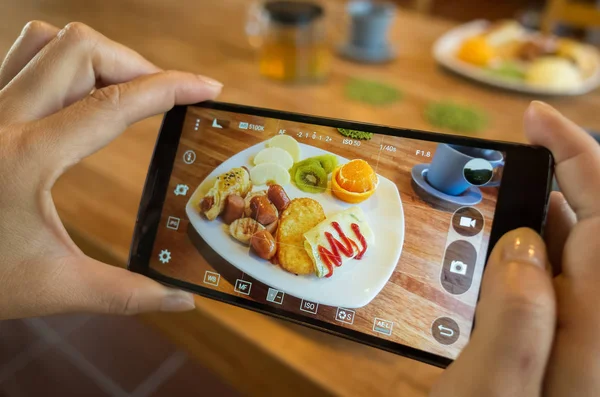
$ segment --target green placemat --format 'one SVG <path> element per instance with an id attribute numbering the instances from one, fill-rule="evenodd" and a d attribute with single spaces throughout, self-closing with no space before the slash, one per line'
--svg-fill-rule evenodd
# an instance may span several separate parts
<path id="1" fill-rule="evenodd" d="M 483 110 L 473 106 L 463 105 L 450 101 L 440 101 L 430 103 L 425 110 L 425 119 L 433 126 L 463 133 L 476 133 L 481 131 L 487 127 L 489 120 L 487 113 Z"/>
<path id="2" fill-rule="evenodd" d="M 402 92 L 390 85 L 380 82 L 372 80 L 353 78 L 345 85 L 345 94 L 348 99 L 365 103 L 376 106 L 381 106 L 390 104 L 401 100 L 403 96 Z"/>
<path id="3" fill-rule="evenodd" d="M 338 128 L 339 133 L 344 136 L 352 139 L 363 140 L 368 140 L 372 139 L 373 135 L 373 133 L 366 132 L 362 131 L 347 129 Z"/>

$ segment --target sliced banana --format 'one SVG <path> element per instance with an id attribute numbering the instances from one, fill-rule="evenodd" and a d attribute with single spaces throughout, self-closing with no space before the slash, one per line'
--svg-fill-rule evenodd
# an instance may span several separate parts
<path id="1" fill-rule="evenodd" d="M 265 227 L 253 219 L 251 218 L 240 218 L 231 223 L 229 227 L 230 233 L 234 238 L 244 244 L 248 245 L 250 244 L 250 240 L 253 234 L 261 230 L 265 229 Z"/>

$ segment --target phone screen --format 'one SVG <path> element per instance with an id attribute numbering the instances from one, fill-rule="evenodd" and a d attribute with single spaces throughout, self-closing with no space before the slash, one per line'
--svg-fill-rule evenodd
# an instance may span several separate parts
<path id="1" fill-rule="evenodd" d="M 188 107 L 149 265 L 152 270 L 165 276 L 279 309 L 279 313 L 293 313 L 454 360 L 470 337 L 506 154 L 500 151 L 417 140 L 198 107 Z"/>

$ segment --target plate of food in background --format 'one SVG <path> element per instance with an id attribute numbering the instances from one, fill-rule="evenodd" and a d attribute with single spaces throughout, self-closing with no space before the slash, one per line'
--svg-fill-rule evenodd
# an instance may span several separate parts
<path id="1" fill-rule="evenodd" d="M 433 51 L 436 61 L 445 67 L 459 74 L 486 84 L 509 90 L 536 95 L 580 95 L 592 91 L 600 85 L 600 53 L 596 48 L 570 39 L 547 35 L 534 31 L 528 30 L 517 22 L 511 20 L 494 23 L 483 20 L 478 20 L 460 26 L 451 30 L 436 41 Z"/>
<path id="2" fill-rule="evenodd" d="M 300 143 L 288 135 L 277 135 L 268 141 L 253 146 L 229 158 L 211 172 L 193 193 L 186 207 L 186 212 L 191 224 L 202 238 L 221 256 L 235 267 L 267 285 L 299 298 L 325 305 L 349 308 L 359 308 L 369 303 L 383 288 L 391 276 L 400 258 L 404 237 L 404 217 L 401 199 L 397 186 L 390 180 L 377 174 L 369 162 L 359 159 L 347 159 L 316 147 Z"/>

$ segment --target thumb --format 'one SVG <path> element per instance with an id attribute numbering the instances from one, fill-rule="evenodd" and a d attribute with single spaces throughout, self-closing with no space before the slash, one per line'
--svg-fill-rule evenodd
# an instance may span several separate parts
<path id="1" fill-rule="evenodd" d="M 91 258 L 86 257 L 83 262 L 78 264 L 77 280 L 74 280 L 73 287 L 81 289 L 74 295 L 80 297 L 78 310 L 98 313 L 132 315 L 144 312 L 163 311 L 185 311 L 193 309 L 195 305 L 193 295 L 187 292 L 166 287 L 142 275 L 120 268 L 102 263 Z"/>
<path id="2" fill-rule="evenodd" d="M 547 257 L 545 244 L 539 235 L 530 229 L 521 228 L 506 234 L 496 245 L 488 262 L 484 276 L 480 300 L 477 308 L 475 328 L 469 343 L 458 359 L 448 368 L 432 391 L 432 396 L 448 397 L 491 396 L 541 396 L 543 377 L 554 337 L 556 304 L 551 278 L 547 268 Z"/>

